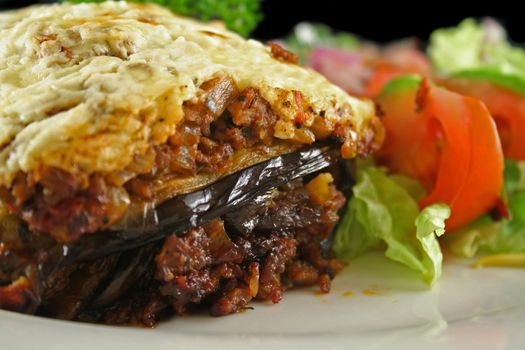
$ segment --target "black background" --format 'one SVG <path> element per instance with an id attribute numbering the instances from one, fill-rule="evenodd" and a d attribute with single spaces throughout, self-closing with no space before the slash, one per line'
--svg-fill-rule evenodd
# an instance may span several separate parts
<path id="1" fill-rule="evenodd" d="M 352 32 L 369 39 L 382 42 L 408 36 L 417 36 L 425 40 L 433 29 L 455 25 L 468 16 L 478 18 L 489 16 L 500 19 L 508 30 L 512 39 L 518 42 L 525 42 L 525 1 L 520 0 L 514 1 L 499 0 L 484 3 L 480 1 L 443 1 L 437 0 L 431 1 L 407 2 L 399 1 L 379 2 L 367 0 L 355 1 L 330 1 L 326 0 L 316 1 L 279 1 L 265 0 L 262 4 L 266 17 L 254 33 L 256 37 L 266 39 L 282 35 L 290 30 L 295 23 L 305 20 L 325 22 L 336 28 Z"/>
<path id="2" fill-rule="evenodd" d="M 417 36 L 425 40 L 433 29 L 441 27 L 455 25 L 466 17 L 477 17 L 492 16 L 503 22 L 513 40 L 520 43 L 525 42 L 525 0 L 517 0 L 513 1 L 501 0 L 488 2 L 472 1 L 457 1 L 442 0 L 412 2 L 400 1 L 379 2 L 367 0 L 356 1 L 334 0 L 308 1 L 263 0 L 262 5 L 265 15 L 265 19 L 254 32 L 254 36 L 261 39 L 270 39 L 286 35 L 296 23 L 307 20 L 327 23 L 336 28 L 342 30 L 350 31 L 372 40 L 383 42 L 407 36 Z M 0 0 L 0 7 L 18 7 L 27 5 L 36 1 L 20 0 Z M 52 0 L 39 0 L 43 2 Z"/>

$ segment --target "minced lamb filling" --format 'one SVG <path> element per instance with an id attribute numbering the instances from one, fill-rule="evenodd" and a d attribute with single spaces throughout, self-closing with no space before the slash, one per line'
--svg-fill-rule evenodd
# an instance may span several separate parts
<path id="1" fill-rule="evenodd" d="M 237 213 L 230 213 L 205 225 L 193 228 L 182 235 L 172 235 L 159 243 L 153 243 L 134 250 L 111 255 L 89 262 L 72 264 L 54 272 L 40 285 L 46 287 L 40 290 L 30 283 L 34 267 L 23 255 L 5 248 L 1 270 L 17 269 L 16 265 L 23 265 L 27 276 L 0 288 L 0 307 L 58 318 L 114 324 L 130 323 L 152 326 L 161 318 L 173 313 L 183 314 L 198 308 L 205 308 L 214 316 L 230 314 L 242 310 L 252 299 L 278 302 L 282 297 L 282 292 L 293 286 L 319 285 L 321 291 L 328 292 L 331 279 L 343 266 L 333 258 L 327 244 L 332 230 L 338 219 L 337 212 L 344 204 L 345 198 L 336 188 L 329 173 L 318 174 L 306 184 L 300 179 L 274 190 L 270 199 L 262 206 L 254 208 L 247 207 Z M 9 265 L 6 259 L 8 255 L 11 260 Z M 253 225 L 242 225 L 249 221 Z"/>

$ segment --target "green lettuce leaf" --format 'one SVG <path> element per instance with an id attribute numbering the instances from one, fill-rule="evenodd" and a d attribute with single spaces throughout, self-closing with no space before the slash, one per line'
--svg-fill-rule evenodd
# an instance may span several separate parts
<path id="1" fill-rule="evenodd" d="M 450 72 L 473 68 L 478 66 L 482 63 L 480 55 L 483 44 L 484 35 L 483 28 L 472 19 L 466 19 L 456 27 L 452 28 L 444 28 L 436 30 L 430 35 L 430 43 L 428 49 L 428 53 L 433 65 L 441 72 Z"/>
<path id="2" fill-rule="evenodd" d="M 464 257 L 472 257 L 481 252 L 491 254 L 514 253 L 520 253 L 525 252 L 525 161 L 518 162 L 510 160 L 506 160 L 505 167 L 505 190 L 511 218 L 494 221 L 490 216 L 486 215 L 477 220 L 466 227 L 448 237 L 446 241 L 447 246 L 454 254 Z"/>
<path id="3" fill-rule="evenodd" d="M 427 207 L 421 213 L 416 201 L 402 184 L 407 184 L 414 193 L 421 193 L 420 189 L 415 188 L 413 181 L 407 180 L 400 181 L 398 176 L 394 179 L 388 176 L 385 169 L 368 164 L 359 163 L 357 173 L 357 182 L 353 188 L 353 195 L 347 205 L 346 211 L 336 231 L 333 248 L 337 255 L 343 259 L 350 259 L 370 248 L 379 246 L 383 242 L 386 246 L 385 256 L 420 272 L 427 283 L 432 284 L 438 279 L 441 273 L 442 256 L 437 237 L 444 233 L 445 221 L 450 216 L 450 210 L 446 205 L 438 204 Z"/>
<path id="4" fill-rule="evenodd" d="M 505 31 L 496 21 L 489 20 L 479 23 L 470 18 L 460 23 L 457 27 L 438 29 L 431 34 L 428 54 L 435 69 L 439 74 L 484 79 L 513 90 L 525 93 L 525 50 L 510 44 Z"/>

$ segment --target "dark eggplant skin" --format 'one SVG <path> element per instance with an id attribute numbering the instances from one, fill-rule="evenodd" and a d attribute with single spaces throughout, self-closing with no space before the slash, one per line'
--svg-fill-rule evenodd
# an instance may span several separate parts
<path id="1" fill-rule="evenodd" d="M 151 244 L 142 248 L 124 252 L 120 257 L 116 268 L 109 283 L 99 290 L 95 299 L 91 301 L 91 308 L 97 308 L 109 305 L 120 297 L 134 286 L 138 285 L 148 271 L 159 249 L 156 244 Z"/>
<path id="2" fill-rule="evenodd" d="M 155 225 L 147 225 L 143 227 L 131 227 L 118 231 L 107 231 L 84 236 L 75 241 L 56 245 L 46 254 L 47 258 L 39 266 L 39 270 L 42 277 L 48 276 L 52 271 L 65 265 L 97 259 L 108 255 L 133 249 L 158 241 L 172 234 L 182 234 L 192 227 L 199 226 L 226 214 L 240 209 L 249 204 L 259 203 L 263 204 L 267 201 L 269 191 L 289 182 L 316 172 L 328 167 L 336 162 L 340 157 L 339 151 L 328 146 L 313 146 L 306 149 L 276 157 L 232 174 L 201 190 L 172 198 L 154 209 Z"/>

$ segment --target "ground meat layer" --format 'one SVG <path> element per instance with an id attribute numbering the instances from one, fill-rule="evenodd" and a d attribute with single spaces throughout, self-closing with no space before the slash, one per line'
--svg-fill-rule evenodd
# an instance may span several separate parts
<path id="1" fill-rule="evenodd" d="M 203 94 L 198 101 L 187 101 L 183 106 L 185 118 L 165 144 L 153 147 L 145 154 L 137 155 L 132 163 L 124 170 L 110 174 L 93 174 L 85 177 L 75 176 L 56 168 L 43 168 L 36 174 L 19 173 L 11 188 L 0 188 L 0 200 L 6 204 L 11 214 L 15 215 L 27 224 L 29 231 L 48 234 L 58 241 L 72 241 L 84 234 L 106 229 L 117 223 L 125 214 L 133 201 L 157 201 L 154 183 L 168 175 L 172 178 L 205 174 L 225 174 L 232 166 L 236 152 L 254 147 L 262 148 L 281 141 L 274 138 L 277 117 L 271 107 L 258 90 L 250 87 L 240 91 L 231 78 L 224 77 L 211 80 L 201 86 Z M 302 128 L 303 119 L 299 115 L 296 121 L 298 140 L 287 141 L 291 150 L 302 144 L 310 144 L 315 140 L 312 132 Z M 307 109 L 300 92 L 294 92 L 302 111 Z M 321 134 L 327 126 L 319 121 L 315 127 Z"/>
<path id="2" fill-rule="evenodd" d="M 58 318 L 115 324 L 135 323 L 151 326 L 166 315 L 187 313 L 195 309 L 206 308 L 211 315 L 219 316 L 234 313 L 244 308 L 253 299 L 276 303 L 280 301 L 285 290 L 293 286 L 319 285 L 322 291 L 329 292 L 331 278 L 342 268 L 342 264 L 332 258 L 327 242 L 338 218 L 337 212 L 345 202 L 343 195 L 336 189 L 331 174 L 320 174 L 305 185 L 301 179 L 275 190 L 267 203 L 256 208 L 246 207 L 235 213 L 230 213 L 205 225 L 191 229 L 182 235 L 171 235 L 162 242 L 150 244 L 138 249 L 105 257 L 89 263 L 74 264 L 57 270 L 41 283 L 31 282 L 31 274 L 16 283 L 0 287 L 0 307 Z M 23 256 L 13 263 L 13 254 L 0 254 L 1 276 L 12 272 L 14 266 L 22 264 Z M 25 266 L 26 272 L 32 268 L 30 264 Z"/>

